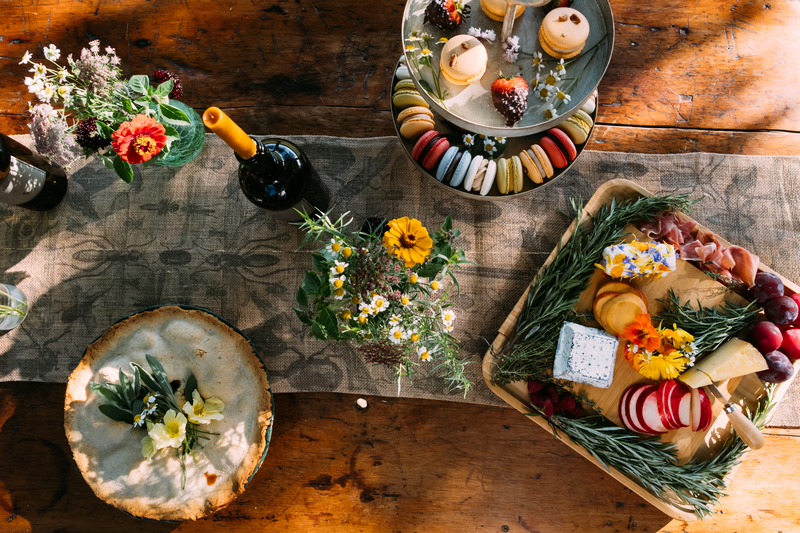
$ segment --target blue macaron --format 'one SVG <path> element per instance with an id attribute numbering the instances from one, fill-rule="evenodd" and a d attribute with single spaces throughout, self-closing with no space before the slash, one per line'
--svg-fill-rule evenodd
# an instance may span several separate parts
<path id="1" fill-rule="evenodd" d="M 452 145 L 445 153 L 439 163 L 436 174 L 436 179 L 441 182 L 442 181 L 447 170 L 458 152 L 458 147 Z"/>
<path id="2" fill-rule="evenodd" d="M 468 169 L 472 159 L 471 153 L 465 152 L 460 161 L 450 182 L 451 187 L 458 187 L 463 181 Z"/>

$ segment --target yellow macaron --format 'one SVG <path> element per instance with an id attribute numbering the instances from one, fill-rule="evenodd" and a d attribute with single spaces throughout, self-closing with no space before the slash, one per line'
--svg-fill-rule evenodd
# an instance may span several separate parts
<path id="1" fill-rule="evenodd" d="M 589 23 L 583 14 L 573 8 L 556 8 L 546 15 L 539 29 L 538 38 L 544 52 L 553 57 L 567 59 L 577 56 L 583 49 L 590 32 Z"/>
<path id="2" fill-rule="evenodd" d="M 441 72 L 448 81 L 458 85 L 467 85 L 479 80 L 485 74 L 488 57 L 486 49 L 478 39 L 469 35 L 461 34 L 450 39 L 442 49 L 440 62 Z"/>
<path id="3" fill-rule="evenodd" d="M 510 176 L 508 160 L 500 157 L 497 161 L 496 181 L 498 189 L 501 194 L 508 194 L 510 187 Z"/>
<path id="4" fill-rule="evenodd" d="M 505 0 L 481 0 L 480 5 L 485 14 L 491 19 L 496 21 L 503 22 L 507 6 Z M 515 19 L 519 18 L 525 10 L 525 6 L 518 5 L 516 9 Z"/>
<path id="5" fill-rule="evenodd" d="M 543 175 L 547 178 L 551 178 L 554 174 L 554 169 L 546 153 L 542 147 L 537 144 L 531 146 L 532 153 L 536 156 L 536 160 L 533 162 L 538 162 L 541 167 L 540 169 Z"/>
<path id="6" fill-rule="evenodd" d="M 534 161 L 535 155 L 532 151 L 523 150 L 519 155 L 520 160 L 528 176 L 533 182 L 538 184 L 543 182 L 543 177 Z"/>
<path id="7" fill-rule="evenodd" d="M 402 110 L 397 117 L 397 122 L 400 124 L 399 129 L 400 133 L 403 137 L 411 139 L 419 136 L 424 132 L 432 130 L 435 125 L 433 113 L 429 109 L 419 106 L 415 106 Z"/>
<path id="8" fill-rule="evenodd" d="M 515 155 L 510 158 L 509 163 L 509 188 L 512 188 L 514 193 L 518 193 L 522 191 L 523 187 L 523 173 L 521 161 L 519 157 Z"/>

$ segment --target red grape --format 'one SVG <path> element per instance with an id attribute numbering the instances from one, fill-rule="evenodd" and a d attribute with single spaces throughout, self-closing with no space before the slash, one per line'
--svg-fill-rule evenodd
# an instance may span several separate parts
<path id="1" fill-rule="evenodd" d="M 778 325 L 789 324 L 797 320 L 800 312 L 800 308 L 796 302 L 791 298 L 786 296 L 779 296 L 768 301 L 764 307 L 764 311 L 766 318 Z"/>
<path id="2" fill-rule="evenodd" d="M 757 375 L 762 381 L 770 383 L 780 383 L 788 380 L 794 373 L 794 368 L 787 356 L 779 351 L 773 351 L 763 355 L 769 367 L 768 369 L 758 372 Z"/>
<path id="3" fill-rule="evenodd" d="M 758 305 L 763 307 L 771 299 L 783 296 L 784 292 L 784 286 L 780 277 L 774 274 L 765 272 L 759 272 L 755 278 L 755 284 L 749 291 L 751 297 L 757 301 Z"/>
<path id="4" fill-rule="evenodd" d="M 784 339 L 780 350 L 792 360 L 800 358 L 800 329 L 790 329 L 782 333 L 784 338 Z"/>
<path id="5" fill-rule="evenodd" d="M 749 335 L 750 342 L 763 354 L 776 350 L 780 347 L 783 342 L 783 336 L 779 328 L 771 322 L 767 321 L 762 321 L 754 324 L 751 329 Z"/>
<path id="6" fill-rule="evenodd" d="M 798 305 L 800 308 L 800 293 L 795 293 L 790 296 Z M 800 327 L 800 316 L 798 316 L 798 319 L 793 322 L 793 326 Z"/>

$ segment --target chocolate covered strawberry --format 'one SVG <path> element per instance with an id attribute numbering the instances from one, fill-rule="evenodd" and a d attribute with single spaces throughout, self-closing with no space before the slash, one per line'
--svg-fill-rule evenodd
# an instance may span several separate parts
<path id="1" fill-rule="evenodd" d="M 502 74 L 491 85 L 492 100 L 495 107 L 502 116 L 506 117 L 506 126 L 513 126 L 516 122 L 520 120 L 527 108 L 527 100 L 529 92 L 529 88 L 527 82 L 520 76 L 509 78 L 503 77 Z"/>
<path id="2" fill-rule="evenodd" d="M 424 23 L 430 23 L 444 30 L 454 30 L 461 24 L 464 18 L 464 9 L 462 3 L 451 0 L 432 0 L 425 9 L 424 18 Z"/>

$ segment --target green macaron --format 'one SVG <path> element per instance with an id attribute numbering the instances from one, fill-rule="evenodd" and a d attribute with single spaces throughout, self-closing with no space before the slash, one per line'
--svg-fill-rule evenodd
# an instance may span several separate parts
<path id="1" fill-rule="evenodd" d="M 497 166 L 496 181 L 500 194 L 508 194 L 510 181 L 510 173 L 507 159 L 501 158 L 497 160 Z"/>
<path id="2" fill-rule="evenodd" d="M 582 110 L 578 110 L 576 113 L 557 126 L 557 128 L 565 132 L 575 144 L 582 144 L 586 142 L 593 126 L 593 122 L 590 116 Z"/>

